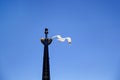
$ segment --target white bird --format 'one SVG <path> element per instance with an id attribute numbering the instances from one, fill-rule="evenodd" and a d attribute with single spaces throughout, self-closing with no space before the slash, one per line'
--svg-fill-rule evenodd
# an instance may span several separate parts
<path id="1" fill-rule="evenodd" d="M 59 35 L 56 35 L 52 37 L 52 39 L 55 38 L 57 38 L 58 41 L 63 42 L 66 40 L 67 40 L 70 45 L 72 41 L 70 37 L 67 37 L 63 38 Z"/>

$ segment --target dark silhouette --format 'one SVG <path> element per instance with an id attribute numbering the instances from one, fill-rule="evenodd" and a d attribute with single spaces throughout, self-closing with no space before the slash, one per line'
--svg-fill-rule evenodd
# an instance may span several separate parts
<path id="1" fill-rule="evenodd" d="M 48 47 L 52 41 L 53 40 L 47 37 L 48 33 L 48 29 L 46 27 L 45 29 L 45 38 L 41 38 L 41 42 L 42 42 L 44 46 L 44 50 L 43 61 L 43 69 L 42 76 L 42 80 L 50 80 L 50 72 L 49 59 L 49 51 Z"/>

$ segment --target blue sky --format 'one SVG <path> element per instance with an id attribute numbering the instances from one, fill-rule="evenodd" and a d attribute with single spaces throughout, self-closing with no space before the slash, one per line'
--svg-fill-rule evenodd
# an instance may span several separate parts
<path id="1" fill-rule="evenodd" d="M 44 28 L 48 27 L 49 31 L 49 37 L 59 34 L 64 37 L 69 36 L 72 38 L 72 44 L 68 46 L 67 42 L 62 43 L 57 41 L 58 40 L 53 40 L 52 44 L 49 46 L 50 58 L 51 80 L 120 80 L 120 23 L 120 0 L 0 0 L 0 80 L 41 80 L 42 72 L 43 45 L 40 42 L 40 38 L 44 37 Z"/>

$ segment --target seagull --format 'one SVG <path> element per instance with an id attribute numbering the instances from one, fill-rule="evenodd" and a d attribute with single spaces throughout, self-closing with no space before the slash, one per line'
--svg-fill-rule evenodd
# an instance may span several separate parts
<path id="1" fill-rule="evenodd" d="M 70 37 L 68 37 L 62 38 L 61 35 L 56 35 L 52 37 L 52 39 L 55 38 L 57 38 L 58 41 L 63 42 L 66 40 L 67 40 L 70 45 L 72 41 Z"/>

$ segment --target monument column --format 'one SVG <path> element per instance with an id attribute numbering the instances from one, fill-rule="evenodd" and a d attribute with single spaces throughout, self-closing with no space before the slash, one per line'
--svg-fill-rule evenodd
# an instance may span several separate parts
<path id="1" fill-rule="evenodd" d="M 45 38 L 41 38 L 41 41 L 44 46 L 44 50 L 43 59 L 43 67 L 42 76 L 42 80 L 50 80 L 50 71 L 49 58 L 49 47 L 48 47 L 52 41 L 52 39 L 48 38 L 47 34 L 48 36 L 48 30 L 49 29 L 45 28 Z"/>

